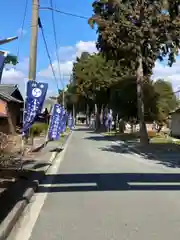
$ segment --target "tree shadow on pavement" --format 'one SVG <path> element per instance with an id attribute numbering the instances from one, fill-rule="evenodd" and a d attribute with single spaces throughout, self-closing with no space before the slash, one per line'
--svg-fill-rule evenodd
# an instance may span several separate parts
<path id="1" fill-rule="evenodd" d="M 88 137 L 84 138 L 87 140 L 98 141 L 115 141 L 116 140 L 115 136 L 109 136 L 99 135 L 96 135 Z M 93 133 L 95 133 L 94 131 Z"/>
<path id="2" fill-rule="evenodd" d="M 63 151 L 63 148 L 62 147 L 58 147 L 58 148 L 51 149 L 50 152 L 54 152 L 59 153 Z"/>
<path id="3" fill-rule="evenodd" d="M 151 143 L 147 146 L 143 146 L 139 144 L 128 144 L 124 143 L 124 144 L 116 144 L 101 149 L 102 151 L 106 151 L 120 153 L 127 154 L 125 153 L 136 154 L 138 155 L 146 160 L 147 159 L 152 161 L 156 161 L 156 164 L 161 164 L 171 168 L 179 168 L 180 166 L 180 146 L 177 145 L 172 143 Z"/>
<path id="4" fill-rule="evenodd" d="M 144 173 L 88 173 L 86 174 L 67 174 L 49 175 L 46 180 L 46 183 L 39 187 L 38 192 L 79 192 L 84 191 L 82 192 L 95 191 L 180 191 L 180 174 L 166 174 L 158 173 L 154 174 L 154 173 L 150 174 Z M 54 179 L 52 184 L 49 188 L 49 183 L 52 182 L 52 179 Z"/>
<path id="5" fill-rule="evenodd" d="M 106 138 L 108 141 L 108 139 L 111 140 L 113 139 L 115 141 L 124 141 L 129 142 L 134 141 L 132 142 L 137 142 L 138 138 L 139 140 L 138 133 L 122 133 L 114 132 L 110 133 L 106 132 L 102 131 L 104 132 L 99 132 L 93 131 L 93 133 L 97 133 L 95 134 L 101 133 L 101 135 L 93 136 L 92 136 L 86 139 L 94 140 L 99 141 L 97 140 L 101 140 L 101 138 Z"/>
<path id="6" fill-rule="evenodd" d="M 158 142 L 152 142 L 149 144 L 145 146 L 140 145 L 140 144 L 137 140 L 137 135 L 133 134 L 125 133 L 124 134 L 116 135 L 115 134 L 106 136 L 100 135 L 91 136 L 84 139 L 95 141 L 105 141 L 110 142 L 108 141 L 114 142 L 109 146 L 101 148 L 102 151 L 105 151 L 119 153 L 123 153 L 136 154 L 145 159 L 151 160 L 156 162 L 156 164 L 161 164 L 167 167 L 174 168 L 180 168 L 180 145 L 175 143 L 167 142 L 162 143 Z"/>
<path id="7" fill-rule="evenodd" d="M 85 138 L 86 140 L 99 141 L 107 141 L 108 146 L 106 147 L 101 148 L 102 151 L 119 153 L 122 154 L 127 154 L 125 153 L 132 154 L 136 154 L 145 159 L 151 160 L 156 162 L 156 164 L 161 164 L 171 168 L 180 168 L 180 145 L 173 143 L 165 142 L 167 143 L 151 143 L 145 146 L 142 145 L 138 142 L 137 142 L 135 138 L 128 138 L 127 134 L 125 134 L 123 140 L 120 137 L 118 142 L 117 137 L 114 135 L 106 136 L 100 135 L 92 136 Z M 114 142 L 109 147 L 108 141 Z"/>

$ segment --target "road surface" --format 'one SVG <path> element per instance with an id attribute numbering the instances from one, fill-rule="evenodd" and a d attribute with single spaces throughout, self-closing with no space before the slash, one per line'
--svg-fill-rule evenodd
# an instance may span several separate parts
<path id="1" fill-rule="evenodd" d="M 82 128 L 73 133 L 63 154 L 54 164 L 50 171 L 48 176 L 42 184 L 38 192 L 30 203 L 16 229 L 12 233 L 9 239 L 14 240 L 37 240 L 41 239 L 48 240 L 126 240 L 179 240 L 180 234 L 180 170 L 168 168 L 156 163 L 150 162 L 137 156 L 134 156 L 113 142 L 103 139 L 101 135 L 88 132 Z"/>

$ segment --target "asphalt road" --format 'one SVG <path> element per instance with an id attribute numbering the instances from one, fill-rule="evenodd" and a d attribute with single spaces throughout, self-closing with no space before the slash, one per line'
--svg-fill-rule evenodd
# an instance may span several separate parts
<path id="1" fill-rule="evenodd" d="M 62 160 L 56 163 L 57 170 L 50 174 L 40 188 L 39 192 L 39 196 L 45 196 L 43 202 L 35 199 L 31 207 L 26 213 L 27 220 L 20 227 L 21 232 L 25 229 L 30 232 L 29 235 L 25 231 L 24 236 L 17 234 L 13 235 L 12 239 L 21 240 L 37 240 L 41 239 L 48 240 L 116 240 L 179 240 L 180 234 L 180 169 L 172 169 L 163 166 L 132 155 L 120 146 L 116 146 L 113 142 L 104 139 L 99 135 L 81 130 L 74 132 Z M 36 208 L 33 208 L 33 204 L 37 204 Z M 43 208 L 40 208 L 40 201 Z M 116 147 L 112 149 L 112 145 Z"/>

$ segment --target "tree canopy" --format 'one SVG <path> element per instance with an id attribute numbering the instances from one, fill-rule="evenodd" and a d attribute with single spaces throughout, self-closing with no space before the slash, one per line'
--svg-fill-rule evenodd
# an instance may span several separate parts
<path id="1" fill-rule="evenodd" d="M 94 109 L 96 103 L 99 107 L 99 114 L 104 106 L 110 108 L 122 118 L 127 121 L 134 119 L 138 119 L 136 86 L 137 85 L 136 76 L 130 75 L 127 73 L 120 74 L 121 68 L 120 66 L 115 66 L 113 62 L 107 60 L 100 54 L 95 54 L 91 55 L 84 52 L 81 57 L 77 58 L 77 60 L 74 64 L 73 71 L 73 82 L 68 86 L 68 90 L 66 93 L 67 102 L 71 105 L 73 104 L 72 98 L 76 106 L 80 106 L 80 109 L 86 111 L 86 106 L 88 105 L 91 113 Z M 149 122 L 155 121 L 160 125 L 166 122 L 169 112 L 177 107 L 177 100 L 170 83 L 163 80 L 151 81 L 153 80 L 144 81 L 143 87 L 144 99 L 144 109 L 145 120 Z"/>
<path id="2" fill-rule="evenodd" d="M 9 64 L 16 65 L 18 64 L 18 61 L 17 56 L 8 54 L 6 58 L 5 59 L 5 64 Z"/>
<path id="3" fill-rule="evenodd" d="M 161 127 L 164 124 L 162 123 L 166 123 L 170 112 L 175 109 L 178 105 L 179 104 L 174 92 L 173 91 L 172 85 L 167 81 L 165 81 L 161 79 L 159 79 L 154 83 L 154 87 L 155 91 L 158 96 L 157 107 L 158 108 L 157 115 L 154 117 Z"/>
<path id="4" fill-rule="evenodd" d="M 180 44 L 180 28 L 179 7 L 180 1 L 167 0 L 167 1 L 162 0 L 158 1 L 154 0 L 96 0 L 93 4 L 93 8 L 94 14 L 88 22 L 92 25 L 97 24 L 98 30 L 98 34 L 97 47 L 107 58 L 119 61 L 126 66 L 128 65 L 136 71 L 139 56 L 142 56 L 143 62 L 143 72 L 145 76 L 151 76 L 155 61 L 159 58 L 162 61 L 164 56 L 168 55 L 169 59 L 169 64 L 171 67 L 175 60 Z"/>
<path id="5" fill-rule="evenodd" d="M 72 97 L 76 99 L 76 103 L 83 102 L 83 107 L 90 106 L 92 110 L 97 108 L 97 114 L 99 115 L 105 107 L 110 108 L 125 120 L 135 119 L 139 122 L 141 139 L 147 141 L 147 133 L 145 125 L 145 121 L 156 121 L 161 125 L 166 122 L 169 112 L 177 107 L 177 100 L 173 91 L 171 84 L 163 80 L 159 80 L 155 82 L 151 80 L 152 71 L 158 58 L 161 62 L 165 57 L 168 58 L 168 64 L 170 68 L 175 61 L 180 45 L 180 23 L 179 10 L 180 0 L 162 0 L 158 1 L 152 0 L 95 0 L 93 4 L 93 14 L 89 21 L 90 26 L 97 26 L 97 45 L 98 53 L 91 55 L 85 51 L 76 61 L 73 66 L 73 84 L 69 85 L 68 102 L 72 102 Z"/>
<path id="6" fill-rule="evenodd" d="M 149 81 L 154 66 L 157 59 L 163 60 L 165 56 L 168 56 L 168 63 L 170 67 L 174 62 L 180 46 L 180 26 L 179 9 L 180 1 L 164 0 L 158 1 L 154 0 L 95 0 L 93 4 L 93 15 L 88 22 L 92 26 L 97 25 L 97 34 L 98 32 L 97 46 L 98 50 L 108 59 L 115 61 L 123 67 L 128 67 L 136 77 L 138 118 L 140 125 L 140 139 L 142 143 L 148 143 L 148 137 L 145 122 L 145 115 L 144 106 L 145 102 L 143 86 L 145 81 Z"/>
<path id="7" fill-rule="evenodd" d="M 106 104 L 109 102 L 109 88 L 113 81 L 116 81 L 115 72 L 114 74 L 114 69 L 110 63 L 111 62 L 107 62 L 105 58 L 100 54 L 96 54 L 92 55 L 83 53 L 81 57 L 76 59 L 78 60 L 74 63 L 73 72 L 73 77 L 77 87 L 77 94 L 83 96 L 88 100 L 90 100 L 99 105 Z"/>

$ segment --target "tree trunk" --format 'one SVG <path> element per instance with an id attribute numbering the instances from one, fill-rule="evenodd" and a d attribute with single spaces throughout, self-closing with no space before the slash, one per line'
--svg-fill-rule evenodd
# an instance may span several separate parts
<path id="1" fill-rule="evenodd" d="M 146 144 L 150 143 L 149 142 L 146 126 L 144 118 L 144 109 L 143 92 L 143 71 L 142 60 L 142 56 L 140 56 L 138 60 L 137 77 L 137 95 L 138 113 L 139 122 L 140 132 L 140 143 L 145 145 Z"/>
<path id="2" fill-rule="evenodd" d="M 157 128 L 157 133 L 160 133 L 162 129 L 163 125 L 159 124 Z"/>
<path id="3" fill-rule="evenodd" d="M 86 108 L 86 125 L 88 126 L 90 124 L 89 119 L 89 105 L 87 103 Z"/>
<path id="4" fill-rule="evenodd" d="M 95 105 L 95 114 L 96 118 L 95 123 L 95 127 L 96 131 L 101 131 L 101 123 L 100 119 L 101 111 L 101 106 L 100 106 L 96 104 Z"/>
<path id="5" fill-rule="evenodd" d="M 131 127 L 131 133 L 134 133 L 134 123 L 132 122 L 130 123 Z"/>

